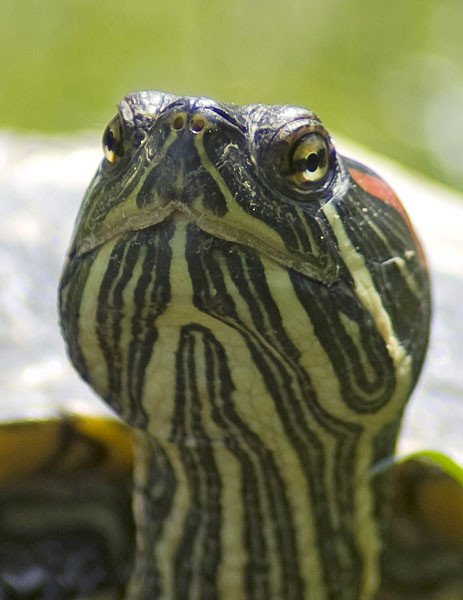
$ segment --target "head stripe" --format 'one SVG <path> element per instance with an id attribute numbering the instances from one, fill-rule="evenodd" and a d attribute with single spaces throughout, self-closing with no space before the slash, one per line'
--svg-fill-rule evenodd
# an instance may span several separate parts
<path id="1" fill-rule="evenodd" d="M 383 180 L 379 177 L 373 174 L 369 174 L 350 167 L 349 172 L 356 184 L 369 194 L 381 200 L 395 209 L 401 215 L 408 227 L 415 241 L 419 256 L 422 263 L 426 265 L 426 259 L 421 244 L 416 235 L 411 222 L 402 204 L 390 186 Z"/>

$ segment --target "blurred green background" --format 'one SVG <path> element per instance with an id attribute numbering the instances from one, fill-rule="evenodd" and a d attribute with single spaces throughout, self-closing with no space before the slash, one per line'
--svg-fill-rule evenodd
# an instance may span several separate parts
<path id="1" fill-rule="evenodd" d="M 128 91 L 149 88 L 183 94 L 200 94 L 235 102 L 294 103 L 310 107 L 322 117 L 327 127 L 457 188 L 463 188 L 463 0 L 225 0 L 27 0 L 0 0 L 0 128 L 63 134 L 79 129 L 102 129 L 115 111 L 115 104 Z"/>

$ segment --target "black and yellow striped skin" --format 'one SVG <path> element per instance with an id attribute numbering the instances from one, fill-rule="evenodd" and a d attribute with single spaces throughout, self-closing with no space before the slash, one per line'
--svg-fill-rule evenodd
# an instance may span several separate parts
<path id="1" fill-rule="evenodd" d="M 368 477 L 372 465 L 393 453 L 402 413 L 419 374 L 427 344 L 430 309 L 428 275 L 421 248 L 401 207 L 386 184 L 358 163 L 338 155 L 319 119 L 311 111 L 291 106 L 227 105 L 206 98 L 180 97 L 149 91 L 129 94 L 120 105 L 115 133 L 105 136 L 111 147 L 84 199 L 60 285 L 59 301 L 62 329 L 72 361 L 83 377 L 136 430 L 134 507 L 137 526 L 136 560 L 126 599 L 251 600 L 365 600 L 373 598 L 380 583 L 381 534 L 386 480 Z M 317 181 L 300 181 L 300 164 L 290 167 L 294 146 L 313 132 L 324 140 L 327 170 Z"/>

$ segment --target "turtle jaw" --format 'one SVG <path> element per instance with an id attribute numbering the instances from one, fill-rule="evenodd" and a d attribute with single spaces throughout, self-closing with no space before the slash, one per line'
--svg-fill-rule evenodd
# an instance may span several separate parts
<path id="1" fill-rule="evenodd" d="M 173 200 L 146 212 L 129 215 L 102 234 L 96 235 L 91 233 L 82 239 L 79 244 L 74 247 L 72 254 L 83 256 L 113 239 L 129 232 L 134 232 L 153 227 L 169 219 L 174 221 L 185 220 L 196 225 L 201 230 L 219 239 L 252 248 L 285 268 L 293 269 L 303 275 L 319 281 L 326 285 L 332 285 L 338 278 L 339 266 L 334 262 L 318 270 L 312 263 L 307 263 L 307 255 L 302 252 L 288 250 L 276 236 L 269 234 L 263 230 L 260 237 L 258 231 L 253 230 L 249 227 L 243 227 L 241 223 L 234 223 L 232 219 L 219 219 L 214 215 L 198 209 L 179 200 Z"/>

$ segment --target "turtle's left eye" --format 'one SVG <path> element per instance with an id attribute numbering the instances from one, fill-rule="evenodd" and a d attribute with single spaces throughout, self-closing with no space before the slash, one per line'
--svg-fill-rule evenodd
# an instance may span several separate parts
<path id="1" fill-rule="evenodd" d="M 311 184 L 320 182 L 327 175 L 329 168 L 329 150 L 327 142 L 323 136 L 318 133 L 313 132 L 306 135 L 297 140 L 290 151 L 287 177 L 298 185 Z"/>
<path id="2" fill-rule="evenodd" d="M 111 121 L 106 128 L 102 140 L 103 149 L 105 157 L 109 163 L 113 164 L 124 154 L 123 141 L 123 135 L 122 128 L 119 116 L 115 116 Z"/>

